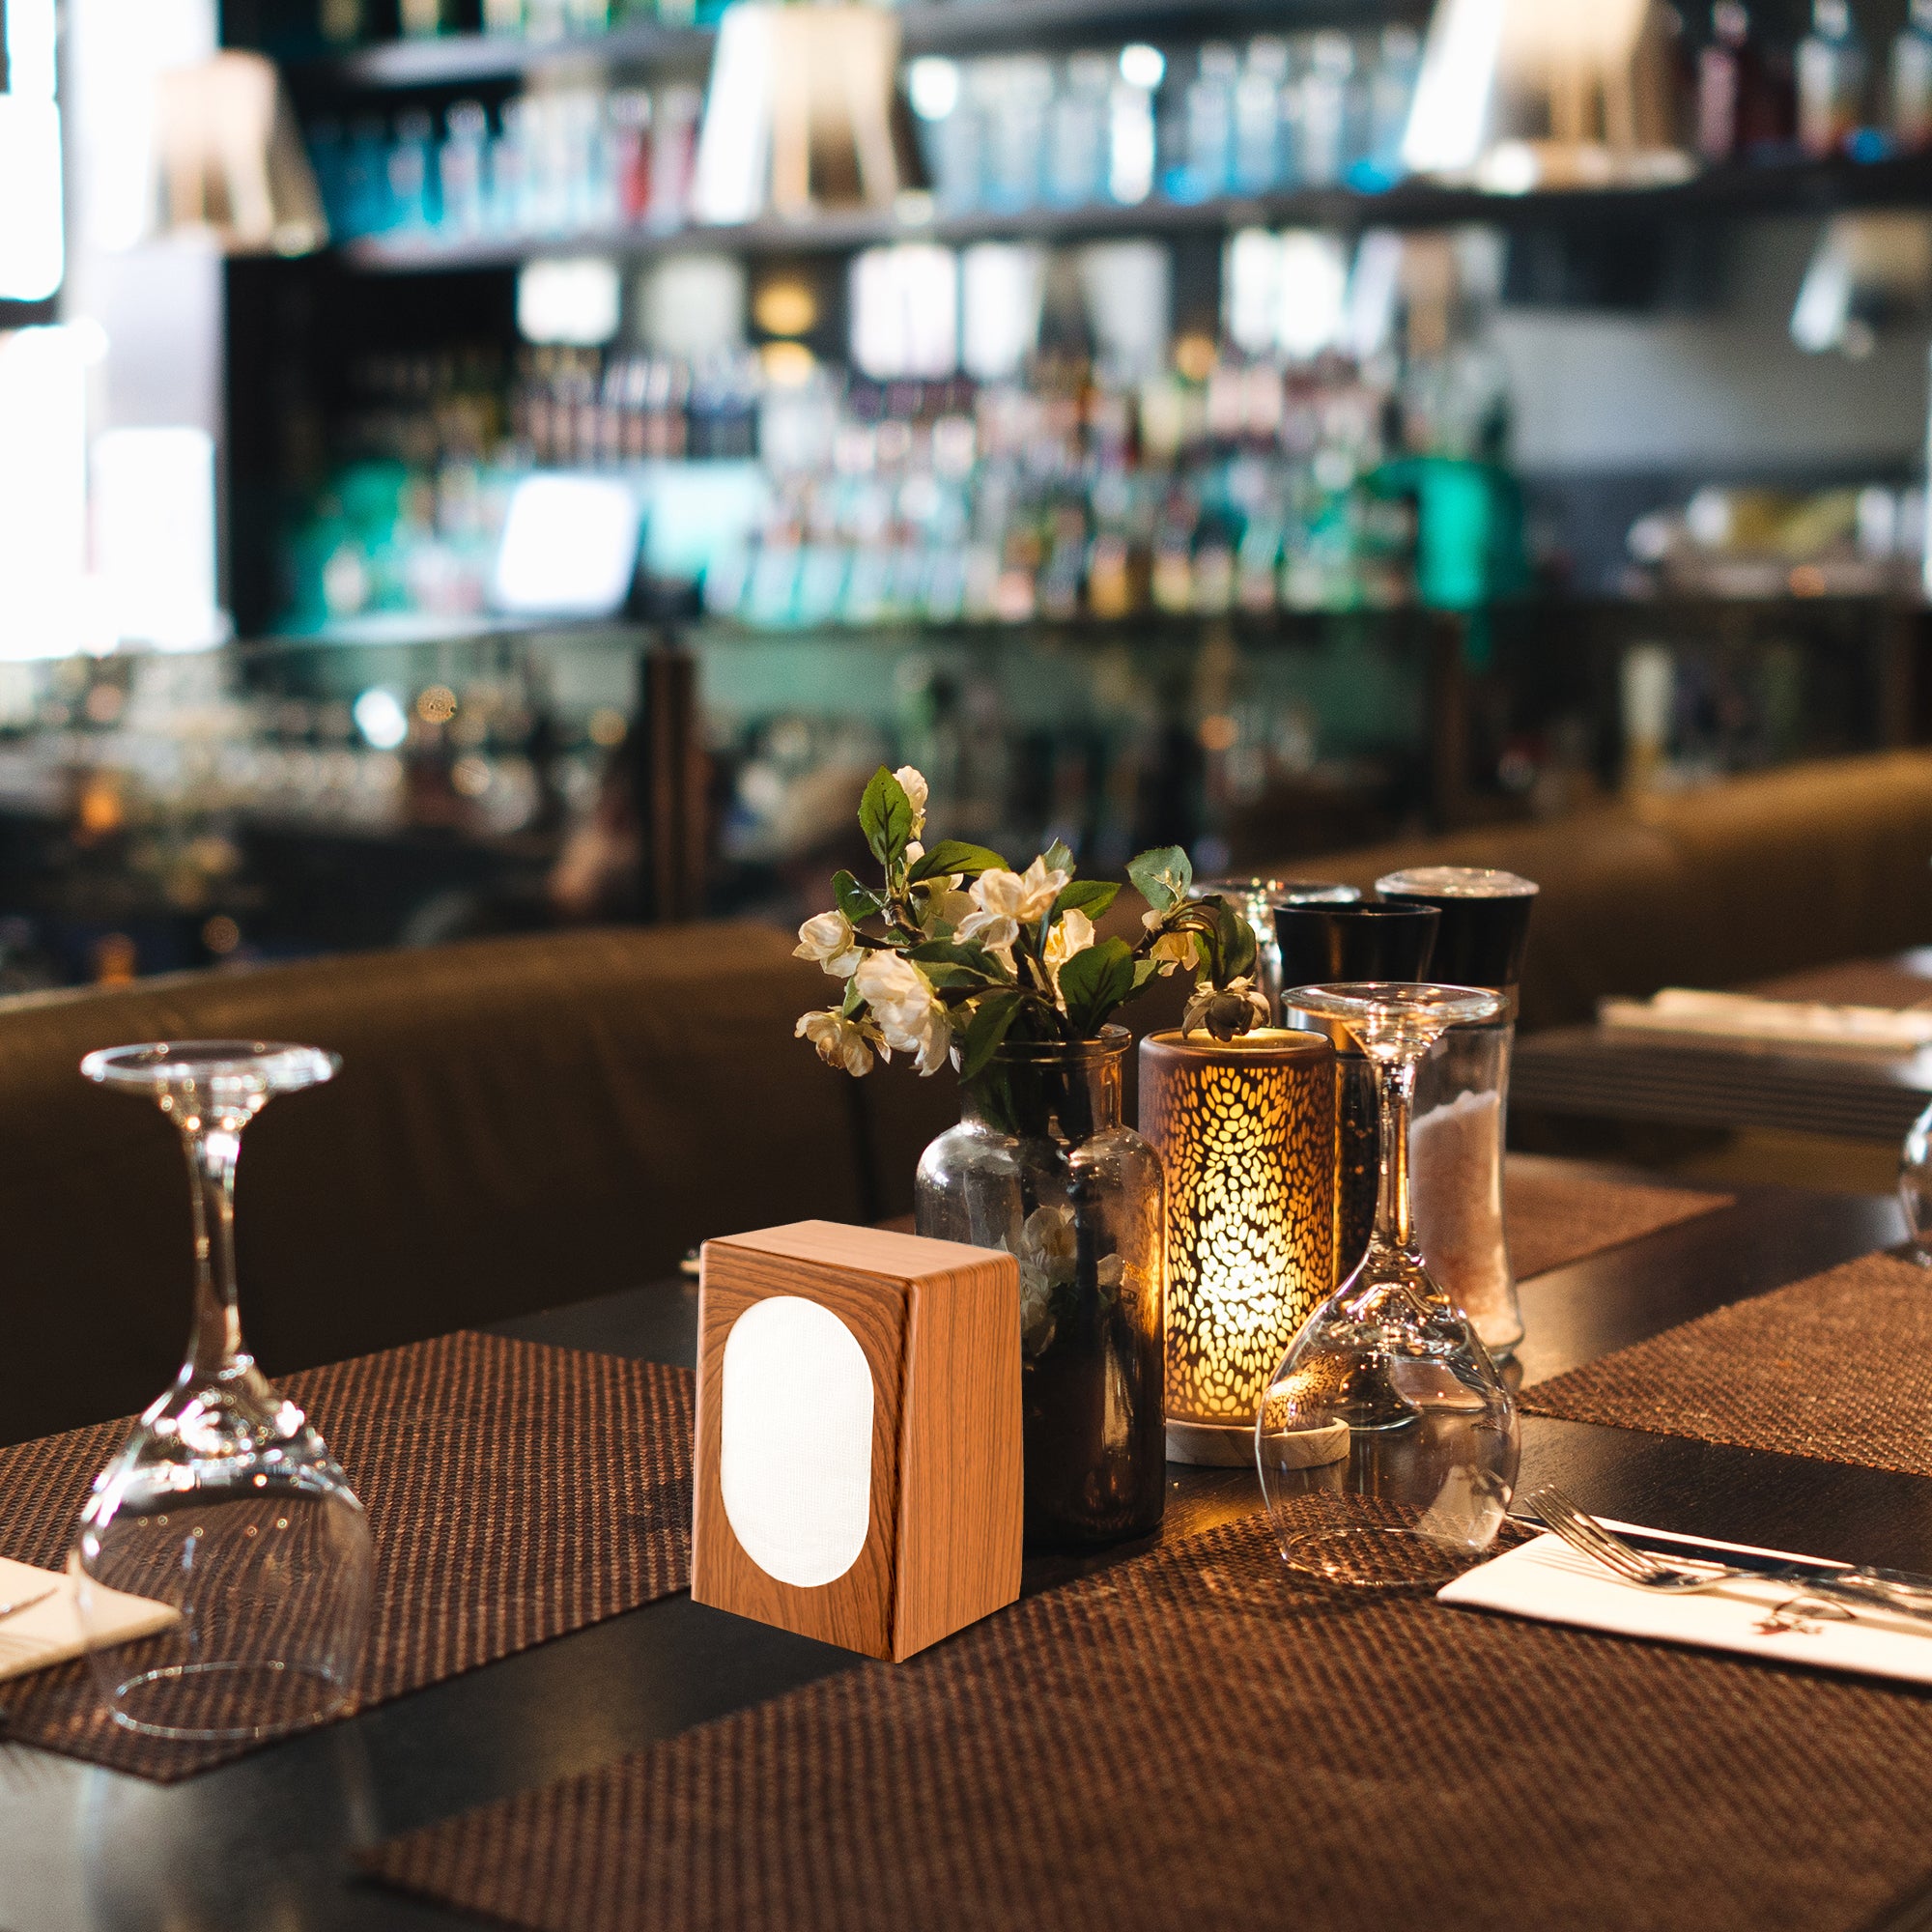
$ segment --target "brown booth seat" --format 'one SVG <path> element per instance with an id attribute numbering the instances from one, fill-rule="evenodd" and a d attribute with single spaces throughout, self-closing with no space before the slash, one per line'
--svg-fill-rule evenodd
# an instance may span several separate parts
<path id="1" fill-rule="evenodd" d="M 952 1098 L 900 1078 L 856 1082 L 822 1065 L 791 1029 L 806 1007 L 826 1004 L 832 981 L 790 957 L 790 936 L 737 924 L 522 937 L 0 1002 L 0 1440 L 15 1440 L 143 1406 L 172 1377 L 187 1333 L 190 1263 L 187 1182 L 177 1135 L 156 1107 L 84 1083 L 76 1066 L 91 1048 L 170 1037 L 284 1037 L 335 1049 L 345 1065 L 330 1086 L 276 1099 L 246 1132 L 238 1186 L 239 1257 L 246 1332 L 266 1366 L 277 1373 L 663 1277 L 703 1236 L 806 1216 L 867 1219 L 908 1210 L 917 1149 L 954 1112 Z"/>
<path id="2" fill-rule="evenodd" d="M 1589 1020 L 1605 994 L 1645 995 L 1666 984 L 1722 987 L 1932 942 L 1932 753 L 1900 752 L 1797 766 L 1670 795 L 1648 795 L 1548 824 L 1486 828 L 1282 866 L 1284 874 L 1363 885 L 1399 867 L 1432 863 L 1498 867 L 1533 878 L 1542 886 L 1524 974 L 1521 1014 L 1525 1029 Z"/>
<path id="3" fill-rule="evenodd" d="M 241 1168 L 239 1235 L 245 1323 L 266 1366 L 277 1373 L 663 1277 L 703 1236 L 810 1215 L 866 1220 L 907 1211 L 918 1150 L 957 1114 L 951 1075 L 923 1082 L 900 1065 L 856 1083 L 822 1066 L 791 1031 L 798 1012 L 829 1002 L 835 983 L 791 956 L 792 936 L 749 925 L 520 937 L 0 1002 L 0 1441 L 139 1408 L 166 1382 L 185 1336 L 189 1273 L 185 1175 L 158 1111 L 84 1084 L 75 1068 L 90 1048 L 152 1038 L 240 1035 L 303 1040 L 341 1052 L 345 1070 L 332 1086 L 277 1100 L 249 1130 Z M 1932 754 L 1897 753 L 1801 768 L 1546 825 L 1475 831 L 1292 867 L 1366 885 L 1393 866 L 1430 861 L 1505 866 L 1542 883 L 1523 997 L 1529 1026 L 1587 1018 L 1601 994 L 1740 981 L 1932 940 Z M 1172 982 L 1132 1011 L 1137 1029 L 1173 1022 L 1182 990 Z M 1129 930 L 1139 907 L 1124 902 L 1108 923 Z"/>

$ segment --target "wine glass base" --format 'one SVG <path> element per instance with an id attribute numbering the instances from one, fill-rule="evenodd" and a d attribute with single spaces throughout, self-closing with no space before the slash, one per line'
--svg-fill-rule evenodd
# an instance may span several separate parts
<path id="1" fill-rule="evenodd" d="M 140 1673 L 113 1687 L 106 1701 L 116 1724 L 147 1736 L 200 1742 L 244 1742 L 266 1739 L 315 1724 L 340 1713 L 349 1696 L 348 1684 L 320 1670 L 279 1662 L 224 1662 L 167 1666 Z"/>
<path id="2" fill-rule="evenodd" d="M 1467 1569 L 1471 1553 L 1445 1546 L 1415 1530 L 1365 1525 L 1361 1527 L 1313 1530 L 1281 1539 L 1284 1559 L 1289 1567 L 1322 1581 L 1356 1589 L 1425 1591 L 1436 1589 Z"/>

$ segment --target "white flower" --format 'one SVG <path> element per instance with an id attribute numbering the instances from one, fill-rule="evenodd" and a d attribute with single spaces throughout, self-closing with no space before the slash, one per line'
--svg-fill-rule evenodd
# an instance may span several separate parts
<path id="1" fill-rule="evenodd" d="M 873 1041 L 864 1024 L 844 1017 L 836 1008 L 809 1012 L 800 1018 L 795 1029 L 795 1037 L 807 1037 L 814 1046 L 821 1059 L 834 1067 L 841 1067 L 856 1078 L 871 1070 Z"/>
<path id="2" fill-rule="evenodd" d="M 1068 958 L 1094 945 L 1095 936 L 1092 920 L 1076 908 L 1069 908 L 1049 932 L 1044 953 L 1046 967 L 1058 1001 L 1061 969 Z M 1060 1001 L 1061 1008 L 1065 1011 L 1065 1001 Z"/>
<path id="3" fill-rule="evenodd" d="M 1020 927 L 1047 915 L 1071 875 L 1059 868 L 1047 869 L 1043 858 L 1037 858 L 1024 875 L 995 867 L 980 874 L 972 885 L 971 895 L 979 910 L 959 923 L 955 936 L 963 941 L 976 939 L 1012 967 L 1010 949 L 1018 939 Z"/>
<path id="4" fill-rule="evenodd" d="M 928 1013 L 923 1026 L 917 1033 L 908 1032 L 889 1038 L 889 1044 L 915 1056 L 916 1064 L 922 1076 L 930 1076 L 948 1063 L 953 1044 L 953 1037 L 945 1008 L 935 1003 Z"/>
<path id="5" fill-rule="evenodd" d="M 951 1029 L 943 1007 L 935 1000 L 931 984 L 914 965 L 893 952 L 869 952 L 857 970 L 856 982 L 872 1014 L 887 1047 L 916 1056 L 922 1074 L 929 1074 L 945 1064 L 951 1045 Z"/>
<path id="6" fill-rule="evenodd" d="M 843 913 L 836 910 L 817 915 L 804 923 L 799 930 L 800 943 L 794 950 L 794 957 L 817 960 L 827 974 L 836 978 L 847 978 L 855 971 L 865 953 L 856 944 L 853 927 Z"/>
<path id="7" fill-rule="evenodd" d="M 962 943 L 976 941 L 1004 962 L 1009 972 L 1015 970 L 1011 950 L 1019 935 L 1018 923 L 1011 917 L 981 910 L 973 910 L 955 923 L 954 939 Z"/>
<path id="8" fill-rule="evenodd" d="M 923 832 L 929 792 L 927 781 L 917 769 L 908 765 L 898 769 L 894 776 L 907 796 L 912 811 L 912 832 L 916 837 Z"/>
<path id="9" fill-rule="evenodd" d="M 1198 963 L 1198 953 L 1193 934 L 1185 930 L 1163 933 L 1151 949 L 1150 955 L 1162 977 L 1168 977 L 1178 969 L 1189 968 Z"/>
<path id="10" fill-rule="evenodd" d="M 856 970 L 857 987 L 882 1028 L 914 1031 L 921 1029 L 933 1003 L 933 987 L 916 966 L 892 950 L 867 952 Z"/>
<path id="11" fill-rule="evenodd" d="M 924 857 L 924 846 L 918 838 L 908 840 L 904 854 L 904 861 L 909 869 Z"/>
<path id="12" fill-rule="evenodd" d="M 1059 868 L 1048 869 L 1043 857 L 1037 857 L 1020 879 L 1021 896 L 1016 915 L 1022 923 L 1030 923 L 1045 916 L 1070 880 L 1071 872 Z"/>

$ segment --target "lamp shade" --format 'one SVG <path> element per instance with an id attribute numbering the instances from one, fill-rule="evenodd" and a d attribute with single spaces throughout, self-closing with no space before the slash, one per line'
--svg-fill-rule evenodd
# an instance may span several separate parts
<path id="1" fill-rule="evenodd" d="M 1251 1460 L 1256 1410 L 1269 1375 L 1304 1320 L 1334 1288 L 1336 1068 L 1334 1050 L 1321 1035 L 1263 1028 L 1229 1042 L 1171 1031 L 1151 1035 L 1140 1045 L 1140 1130 L 1161 1157 L 1167 1187 L 1166 1407 L 1168 1455 L 1171 1461 L 1237 1464 Z"/>

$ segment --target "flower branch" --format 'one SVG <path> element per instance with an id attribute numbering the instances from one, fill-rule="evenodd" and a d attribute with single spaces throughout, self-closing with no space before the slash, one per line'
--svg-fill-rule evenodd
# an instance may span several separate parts
<path id="1" fill-rule="evenodd" d="M 876 772 L 860 800 L 859 822 L 882 880 L 875 890 L 842 869 L 832 880 L 835 908 L 804 923 L 796 952 L 846 984 L 838 1005 L 803 1015 L 796 1030 L 829 1064 L 860 1076 L 897 1051 L 930 1075 L 951 1060 L 967 1082 L 979 1079 L 1008 1040 L 1072 1043 L 1097 1037 L 1118 1010 L 1157 978 L 1191 969 L 1197 980 L 1186 1021 L 1228 1038 L 1267 1018 L 1265 1005 L 1254 991 L 1255 939 L 1244 918 L 1222 897 L 1193 895 L 1191 865 L 1178 846 L 1142 853 L 1126 870 L 1149 906 L 1138 940 L 1099 939 L 1096 927 L 1122 889 L 1115 882 L 1078 879 L 1071 850 L 1058 841 L 1018 872 L 991 848 L 951 839 L 923 846 L 928 788 L 924 777 L 911 766 Z"/>

